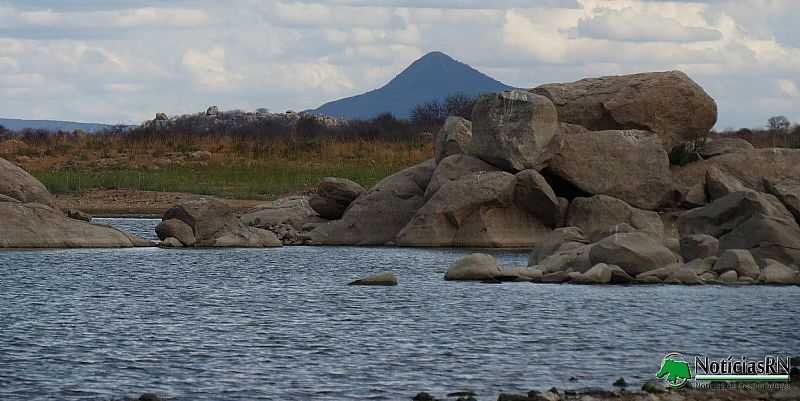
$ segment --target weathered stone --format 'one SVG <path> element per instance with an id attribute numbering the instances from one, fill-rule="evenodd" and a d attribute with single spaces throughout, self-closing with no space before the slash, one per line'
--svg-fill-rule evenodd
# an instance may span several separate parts
<path id="1" fill-rule="evenodd" d="M 692 269 L 688 268 L 679 268 L 670 275 L 664 282 L 670 283 L 674 283 L 688 285 L 699 285 L 704 284 L 704 281 L 699 277 L 697 272 Z"/>
<path id="2" fill-rule="evenodd" d="M 458 180 L 446 183 L 416 214 L 397 236 L 397 244 L 404 246 L 461 246 L 484 247 L 515 247 L 530 246 L 550 230 L 513 204 L 514 187 L 517 179 L 512 175 L 502 171 L 464 177 Z"/>
<path id="3" fill-rule="evenodd" d="M 543 275 L 543 271 L 539 268 L 533 267 L 527 266 L 529 267 L 520 267 L 502 268 L 502 276 L 510 276 L 517 277 L 517 281 L 528 281 L 537 282 L 541 281 Z"/>
<path id="4" fill-rule="evenodd" d="M 514 192 L 514 198 L 515 202 L 519 207 L 535 217 L 546 226 L 553 227 L 557 226 L 562 219 L 560 203 L 553 190 L 542 175 L 536 171 L 528 169 L 516 174 L 516 184 Z"/>
<path id="5" fill-rule="evenodd" d="M 192 227 L 181 220 L 177 219 L 169 219 L 163 221 L 156 226 L 155 231 L 159 239 L 163 241 L 168 238 L 172 238 L 176 239 L 186 246 L 195 246 L 196 240 Z"/>
<path id="6" fill-rule="evenodd" d="M 700 155 L 704 158 L 710 158 L 729 153 L 734 153 L 753 150 L 754 148 L 750 142 L 740 138 L 714 138 L 714 139 L 705 143 L 700 151 Z"/>
<path id="7" fill-rule="evenodd" d="M 308 236 L 314 243 L 332 245 L 381 245 L 395 241 L 397 235 L 409 222 L 424 203 L 424 192 L 429 183 L 435 167 L 434 159 L 432 159 L 397 173 L 384 179 L 352 203 L 341 219 L 317 226 Z"/>
<path id="8" fill-rule="evenodd" d="M 548 273 L 543 274 L 541 281 L 543 283 L 561 283 L 569 281 L 572 278 L 568 272 L 564 271 L 558 271 L 554 272 Z"/>
<path id="9" fill-rule="evenodd" d="M 622 200 L 636 207 L 651 210 L 655 209 L 669 199 L 672 184 L 668 157 L 658 137 L 653 132 L 631 130 L 627 131 L 605 131 L 578 133 L 562 136 L 561 141 L 561 149 L 550 162 L 549 170 L 557 176 L 565 180 L 584 192 L 594 195 L 608 195 Z"/>
<path id="10" fill-rule="evenodd" d="M 800 283 L 799 279 L 798 271 L 779 262 L 771 259 L 767 259 L 759 277 L 759 281 L 769 284 L 780 284 L 787 285 Z"/>
<path id="11" fill-rule="evenodd" d="M 435 157 L 437 164 L 450 155 L 464 154 L 472 140 L 472 124 L 470 121 L 460 117 L 450 116 L 445 121 L 443 126 L 437 135 L 435 147 Z"/>
<path id="12" fill-rule="evenodd" d="M 460 259 L 449 267 L 445 275 L 445 280 L 460 281 L 476 281 L 491 280 L 502 274 L 502 269 L 497 265 L 497 261 L 493 256 L 485 254 L 474 253 Z"/>
<path id="13" fill-rule="evenodd" d="M 709 235 L 703 234 L 694 234 L 681 238 L 680 243 L 680 253 L 684 260 L 689 261 L 699 258 L 704 258 L 712 256 L 716 256 L 719 252 L 719 241 L 715 238 Z"/>
<path id="14" fill-rule="evenodd" d="M 544 236 L 541 241 L 537 242 L 529 256 L 528 266 L 532 266 L 538 264 L 543 261 L 548 257 L 560 251 L 581 247 L 589 243 L 581 229 L 577 227 L 566 227 L 559 228 Z"/>
<path id="15" fill-rule="evenodd" d="M 779 182 L 775 182 L 765 178 L 764 186 L 769 193 L 777 197 L 792 214 L 798 223 L 800 223 L 800 178 L 793 179 L 785 179 Z"/>
<path id="16" fill-rule="evenodd" d="M 612 265 L 608 265 L 604 263 L 600 263 L 585 272 L 573 277 L 570 282 L 578 284 L 622 284 L 634 282 L 634 279 L 618 266 Z"/>
<path id="17" fill-rule="evenodd" d="M 4 159 L 0 158 L 0 195 L 4 195 L 17 200 L 23 203 L 31 203 L 33 202 L 55 207 L 54 199 L 42 183 L 18 166 Z"/>
<path id="18" fill-rule="evenodd" d="M 701 275 L 707 272 L 712 271 L 716 260 L 713 258 L 698 258 L 690 261 L 681 266 L 680 270 L 681 269 L 694 271 L 697 275 Z"/>
<path id="19" fill-rule="evenodd" d="M 69 208 L 64 211 L 67 217 L 72 219 L 90 222 L 92 221 L 92 216 L 80 210 L 72 208 Z"/>
<path id="20" fill-rule="evenodd" d="M 738 281 L 738 273 L 734 270 L 729 270 L 725 272 L 721 274 L 720 274 L 718 278 L 720 282 L 730 284 L 734 283 Z"/>
<path id="21" fill-rule="evenodd" d="M 331 177 L 324 177 L 320 182 L 316 194 L 309 199 L 309 206 L 322 217 L 328 219 L 337 219 L 341 217 L 352 202 L 365 192 L 365 189 L 359 184 L 348 179 Z"/>
<path id="22" fill-rule="evenodd" d="M 759 277 L 760 270 L 758 265 L 750 252 L 746 250 L 739 250 L 732 249 L 723 251 L 713 268 L 713 270 L 719 274 L 729 271 L 736 271 L 739 278 L 744 277 L 749 277 L 754 279 Z"/>
<path id="23" fill-rule="evenodd" d="M 551 156 L 551 141 L 557 136 L 559 129 L 557 112 L 551 101 L 547 98 L 524 91 L 516 90 L 483 96 L 475 104 L 472 115 L 473 129 L 472 141 L 467 152 L 504 170 L 517 171 L 528 169 L 539 170 L 544 167 Z"/>
<path id="24" fill-rule="evenodd" d="M 351 285 L 356 285 L 379 286 L 395 286 L 398 284 L 398 280 L 395 274 L 391 272 L 383 272 L 371 276 L 353 281 L 348 284 Z"/>
<path id="25" fill-rule="evenodd" d="M 563 271 L 570 272 L 584 272 L 591 268 L 594 264 L 589 257 L 594 244 L 582 245 L 574 247 L 563 247 L 553 254 L 547 257 L 536 265 L 546 273 Z"/>
<path id="26" fill-rule="evenodd" d="M 589 257 L 592 264 L 604 263 L 620 266 L 628 275 L 635 276 L 647 271 L 667 266 L 678 261 L 677 257 L 657 240 L 645 233 L 638 232 L 610 236 L 593 245 L 590 252 Z"/>
<path id="27" fill-rule="evenodd" d="M 570 83 L 546 84 L 533 89 L 533 92 L 550 98 L 558 109 L 559 119 L 564 122 L 576 124 L 595 130 L 618 129 L 646 129 L 657 133 L 667 147 L 681 140 L 692 140 L 707 133 L 716 123 L 717 115 L 716 103 L 705 91 L 684 73 L 679 71 L 668 71 L 585 79 Z"/>
<path id="28" fill-rule="evenodd" d="M 662 238 L 664 234 L 664 228 L 663 223 L 658 213 L 635 208 L 620 200 L 609 196 L 598 195 L 588 198 L 575 198 L 570 205 L 567 214 L 566 225 L 580 227 L 591 241 L 597 241 L 611 234 L 624 231 L 617 226 L 627 224 L 637 230 L 649 233 L 656 238 Z"/>
<path id="29" fill-rule="evenodd" d="M 161 246 L 159 247 L 172 248 L 180 248 L 184 247 L 184 244 L 179 240 L 173 237 L 168 237 L 161 241 L 159 245 Z"/>
<path id="30" fill-rule="evenodd" d="M 446 183 L 457 180 L 466 176 L 498 171 L 497 168 L 481 160 L 471 156 L 463 155 L 454 155 L 447 157 L 438 163 L 434 171 L 429 184 L 425 191 L 425 200 L 429 199 Z"/>
<path id="31" fill-rule="evenodd" d="M 281 246 L 281 242 L 270 232 L 247 226 L 240 221 L 233 213 L 232 209 L 222 201 L 208 197 L 196 197 L 177 204 L 165 212 L 162 220 L 167 221 L 171 219 L 177 219 L 191 227 L 195 238 L 195 246 L 210 247 L 268 247 Z"/>
<path id="32" fill-rule="evenodd" d="M 267 228 L 277 226 L 282 224 L 286 224 L 292 227 L 296 230 L 302 230 L 303 225 L 310 223 L 321 223 L 329 221 L 320 217 L 311 207 L 309 203 L 309 198 L 305 196 L 288 196 L 260 206 L 241 216 L 240 220 L 246 225 L 261 228 Z"/>
<path id="33" fill-rule="evenodd" d="M 737 179 L 723 172 L 719 169 L 715 167 L 710 167 L 706 173 L 706 188 L 708 195 L 708 199 L 712 201 L 726 196 L 735 192 L 748 191 L 749 189 Z"/>

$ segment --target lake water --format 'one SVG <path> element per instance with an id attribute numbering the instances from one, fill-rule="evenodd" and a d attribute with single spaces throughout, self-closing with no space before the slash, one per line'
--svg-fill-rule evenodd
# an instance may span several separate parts
<path id="1" fill-rule="evenodd" d="M 181 400 L 407 400 L 421 390 L 438 394 L 470 388 L 488 401 L 500 392 L 563 387 L 609 386 L 620 375 L 631 383 L 651 379 L 666 351 L 723 356 L 745 354 L 756 358 L 768 353 L 799 353 L 800 287 L 575 286 L 520 283 L 490 284 L 445 282 L 442 278 L 447 266 L 468 250 L 325 247 L 286 247 L 278 249 L 167 250 L 160 249 L 0 251 L 0 400 L 100 400 L 152 391 Z M 346 287 L 351 279 L 384 270 L 393 270 L 401 280 L 397 287 Z M 155 220 L 116 219 L 103 221 L 151 237 Z M 524 253 L 495 252 L 504 265 L 525 265 Z"/>

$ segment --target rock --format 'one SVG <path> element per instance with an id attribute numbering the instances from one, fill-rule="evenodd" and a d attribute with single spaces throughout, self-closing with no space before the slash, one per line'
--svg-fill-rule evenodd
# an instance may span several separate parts
<path id="1" fill-rule="evenodd" d="M 299 231 L 306 224 L 327 222 L 328 220 L 320 217 L 315 210 L 311 208 L 309 198 L 305 196 L 290 196 L 278 199 L 268 204 L 256 208 L 241 216 L 240 220 L 245 224 L 249 226 L 263 228 L 269 228 L 284 224 L 288 225 Z"/>
<path id="2" fill-rule="evenodd" d="M 713 270 L 719 274 L 722 274 L 728 271 L 736 271 L 737 275 L 740 279 L 743 277 L 749 277 L 755 279 L 759 277 L 760 273 L 759 267 L 755 260 L 749 251 L 745 250 L 739 250 L 732 249 L 723 251 L 713 268 Z"/>
<path id="3" fill-rule="evenodd" d="M 517 281 L 528 281 L 537 282 L 541 281 L 543 275 L 543 271 L 535 267 L 522 267 L 502 268 L 502 276 L 515 277 L 517 278 Z"/>
<path id="4" fill-rule="evenodd" d="M 734 283 L 738 281 L 738 273 L 734 270 L 728 270 L 718 276 L 719 281 L 725 283 L 730 284 Z"/>
<path id="5" fill-rule="evenodd" d="M 0 155 L 12 155 L 25 150 L 29 150 L 29 146 L 23 141 L 16 139 L 8 139 L 0 142 Z"/>
<path id="6" fill-rule="evenodd" d="M 765 179 L 764 184 L 767 192 L 778 198 L 795 218 L 798 223 L 800 223 L 800 179 L 785 179 L 781 181 L 773 181 L 769 179 Z"/>
<path id="7" fill-rule="evenodd" d="M 520 90 L 505 92 L 482 96 L 475 105 L 472 116 L 473 128 L 472 139 L 467 152 L 504 170 L 517 171 L 528 169 L 539 170 L 544 167 L 551 156 L 550 142 L 557 136 L 559 129 L 557 112 L 551 101 L 544 97 Z"/>
<path id="8" fill-rule="evenodd" d="M 502 274 L 502 269 L 498 266 L 495 258 L 491 255 L 474 253 L 460 259 L 450 266 L 447 271 L 444 278 L 449 281 L 476 281 L 491 280 Z"/>
<path id="9" fill-rule="evenodd" d="M 390 272 L 383 272 L 364 278 L 353 281 L 348 285 L 358 285 L 381 286 L 395 286 L 398 284 L 398 280 L 394 273 Z"/>
<path id="10" fill-rule="evenodd" d="M 654 382 L 646 382 L 642 385 L 642 389 L 645 393 L 654 394 L 661 394 L 666 393 L 666 388 L 661 384 L 657 382 L 653 381 Z"/>
<path id="11" fill-rule="evenodd" d="M 216 116 L 220 114 L 219 110 L 217 106 L 210 106 L 207 110 L 205 114 L 207 115 L 205 116 Z"/>
<path id="12" fill-rule="evenodd" d="M 207 151 L 196 151 L 189 153 L 189 159 L 193 161 L 207 161 L 211 160 L 212 156 L 213 156 L 211 152 Z"/>
<path id="13" fill-rule="evenodd" d="M 604 263 L 620 266 L 628 275 L 635 276 L 647 271 L 667 266 L 678 261 L 677 256 L 650 235 L 639 232 L 614 235 L 595 243 L 590 252 L 589 257 L 592 264 Z"/>
<path id="14" fill-rule="evenodd" d="M 24 170 L 16 165 L 4 159 L 0 158 L 0 195 L 4 195 L 17 200 L 23 203 L 38 203 L 56 208 L 53 198 L 43 184 Z"/>
<path id="15" fill-rule="evenodd" d="M 39 203 L 3 202 L 0 207 L 0 248 L 121 248 L 134 246 L 128 234 L 109 226 L 93 224 L 83 221 L 67 218 L 61 211 Z M 27 199 L 27 194 L 21 195 Z"/>
<path id="16" fill-rule="evenodd" d="M 435 146 L 435 155 L 436 163 L 440 162 L 448 156 L 464 154 L 472 140 L 472 124 L 470 121 L 460 117 L 450 116 L 445 121 L 443 126 L 437 135 Z"/>
<path id="17" fill-rule="evenodd" d="M 70 208 L 65 210 L 65 215 L 69 218 L 77 220 L 79 220 L 87 222 L 91 222 L 92 220 L 92 216 L 87 213 L 84 212 L 77 209 Z"/>
<path id="18" fill-rule="evenodd" d="M 184 247 L 184 244 L 179 240 L 173 237 L 168 237 L 161 241 L 159 245 L 161 246 L 159 247 L 170 248 L 180 248 Z"/>
<path id="19" fill-rule="evenodd" d="M 436 167 L 431 178 L 430 182 L 425 191 L 425 199 L 428 200 L 446 183 L 457 180 L 466 176 L 498 171 L 497 168 L 481 160 L 471 156 L 463 155 L 455 155 L 446 157 Z"/>
<path id="20" fill-rule="evenodd" d="M 692 269 L 683 267 L 675 271 L 669 276 L 665 282 L 670 283 L 674 283 L 688 285 L 699 285 L 704 284 L 704 281 L 699 277 L 697 272 Z"/>
<path id="21" fill-rule="evenodd" d="M 434 160 L 428 160 L 384 179 L 352 203 L 341 219 L 317 226 L 309 235 L 313 243 L 332 245 L 380 245 L 395 241 L 397 235 L 410 221 L 424 202 L 424 192 L 431 178 L 435 165 Z"/>
<path id="22" fill-rule="evenodd" d="M 664 225 L 658 213 L 635 208 L 620 200 L 606 195 L 598 195 L 588 198 L 575 198 L 570 205 L 567 214 L 566 225 L 581 228 L 591 241 L 597 241 L 611 234 L 622 231 L 614 228 L 623 224 L 631 225 L 635 230 L 647 232 L 656 238 L 664 237 Z"/>
<path id="23" fill-rule="evenodd" d="M 426 392 L 421 392 L 417 394 L 411 399 L 414 401 L 438 401 L 433 396 Z"/>
<path id="24" fill-rule="evenodd" d="M 709 271 L 699 275 L 699 278 L 705 283 L 716 283 L 718 278 L 717 274 L 713 272 Z"/>
<path id="25" fill-rule="evenodd" d="M 155 247 L 159 245 L 156 242 L 138 237 L 132 234 L 127 232 L 123 232 L 128 238 L 131 242 L 134 247 Z"/>
<path id="26" fill-rule="evenodd" d="M 666 238 L 663 243 L 664 243 L 665 248 L 666 247 L 676 255 L 680 255 L 681 254 L 680 245 L 680 241 L 676 238 Z"/>
<path id="27" fill-rule="evenodd" d="M 701 206 L 705 205 L 708 201 L 708 197 L 706 191 L 706 185 L 698 184 L 688 189 L 688 191 L 681 193 L 680 206 L 687 208 L 692 208 Z"/>
<path id="28" fill-rule="evenodd" d="M 322 217 L 328 219 L 339 219 L 343 215 L 347 208 L 351 203 L 365 192 L 365 189 L 359 184 L 348 179 L 331 177 L 325 177 L 320 182 L 316 194 L 309 199 L 310 207 Z"/>
<path id="29" fill-rule="evenodd" d="M 492 172 L 483 174 L 477 174 L 446 183 L 416 214 L 397 236 L 397 244 L 403 246 L 521 247 L 531 246 L 550 230 L 532 216 L 517 208 L 513 203 L 514 189 L 516 182 L 515 176 L 504 172 Z"/>
<path id="30" fill-rule="evenodd" d="M 547 97 L 552 100 L 558 110 L 559 119 L 563 122 L 575 124 L 594 130 L 621 129 L 646 129 L 657 133 L 667 147 L 681 140 L 692 140 L 707 133 L 716 124 L 717 114 L 716 103 L 703 89 L 681 71 L 668 71 L 585 79 L 570 83 L 546 84 L 533 89 L 533 92 Z"/>
<path id="31" fill-rule="evenodd" d="M 613 386 L 618 387 L 627 387 L 628 384 L 627 383 L 622 376 L 613 383 Z"/>
<path id="32" fill-rule="evenodd" d="M 740 138 L 724 138 L 718 137 L 704 144 L 700 150 L 700 154 L 702 157 L 707 159 L 729 153 L 734 153 L 753 150 L 754 148 L 750 142 Z"/>
<path id="33" fill-rule="evenodd" d="M 169 220 L 164 220 L 156 226 L 155 231 L 159 239 L 163 241 L 169 238 L 173 238 L 179 241 L 186 246 L 195 246 L 196 240 L 192 227 L 181 220 L 177 219 L 167 219 Z"/>
<path id="34" fill-rule="evenodd" d="M 555 253 L 547 257 L 536 265 L 538 268 L 542 269 L 544 273 L 561 272 L 559 271 L 570 272 L 576 272 L 581 273 L 587 271 L 594 265 L 590 259 L 590 253 L 594 243 L 589 245 L 582 245 L 575 247 L 563 247 Z"/>
<path id="35" fill-rule="evenodd" d="M 752 191 L 732 193 L 703 207 L 690 210 L 682 215 L 679 220 L 679 230 L 683 236 L 694 234 L 705 234 L 719 238 L 719 249 L 747 249 L 758 259 L 772 258 L 787 264 L 800 264 L 800 250 L 797 246 L 800 241 L 800 228 L 794 218 L 778 199 L 771 195 Z"/>
<path id="36" fill-rule="evenodd" d="M 589 243 L 581 229 L 577 227 L 564 227 L 555 230 L 543 237 L 541 241 L 537 242 L 529 256 L 528 266 L 532 266 L 538 264 L 543 261 L 548 257 L 562 250 L 566 250 L 581 247 Z"/>
<path id="37" fill-rule="evenodd" d="M 544 283 L 562 283 L 571 280 L 570 274 L 565 271 L 554 271 L 556 272 L 546 273 L 542 275 L 541 282 Z"/>
<path id="38" fill-rule="evenodd" d="M 758 279 L 758 280 L 767 284 L 778 284 L 787 285 L 800 283 L 798 273 L 798 271 L 787 266 L 777 261 L 770 259 L 765 259 L 765 265 Z"/>
<path id="39" fill-rule="evenodd" d="M 608 284 L 611 280 L 611 271 L 608 265 L 604 263 L 601 263 L 594 266 L 587 271 L 572 279 L 570 282 L 578 284 Z"/>
<path id="40" fill-rule="evenodd" d="M 764 183 L 765 178 L 771 182 L 778 182 L 797 177 L 797 167 L 800 163 L 800 149 L 772 148 L 761 148 L 725 154 L 681 167 L 672 167 L 673 182 L 677 190 L 684 192 L 690 188 L 699 184 L 705 185 L 707 172 L 713 167 L 726 175 L 735 179 L 747 188 L 761 192 L 765 192 Z"/>
<path id="41" fill-rule="evenodd" d="M 163 401 L 163 398 L 159 397 L 157 394 L 153 393 L 143 393 L 138 399 L 138 401 Z"/>
<path id="42" fill-rule="evenodd" d="M 653 210 L 669 199 L 672 186 L 671 176 L 668 157 L 657 135 L 651 132 L 634 130 L 616 131 L 604 131 L 577 133 L 563 136 L 561 140 L 561 149 L 550 162 L 549 171 L 572 184 L 580 190 L 592 195 L 606 195 L 620 199 L 638 208 Z"/>
<path id="43" fill-rule="evenodd" d="M 514 191 L 514 200 L 519 207 L 535 217 L 546 226 L 553 227 L 559 225 L 562 219 L 561 207 L 560 203 L 553 190 L 542 175 L 536 171 L 530 170 L 524 170 L 516 174 L 516 185 Z"/>
<path id="44" fill-rule="evenodd" d="M 715 167 L 710 167 L 706 173 L 706 188 L 708 195 L 708 199 L 712 201 L 726 196 L 735 192 L 746 191 L 750 190 L 737 179 L 728 175 Z"/>
<path id="45" fill-rule="evenodd" d="M 661 268 L 655 269 L 636 275 L 636 280 L 647 280 L 650 278 L 656 278 L 660 282 L 665 280 L 669 277 L 682 266 L 680 263 L 674 263 L 667 266 Z"/>
<path id="46" fill-rule="evenodd" d="M 699 276 L 705 273 L 712 271 L 715 264 L 716 260 L 715 258 L 708 258 L 704 259 L 699 257 L 698 259 L 694 259 L 682 265 L 680 269 L 689 270 L 695 272 Z"/>
<path id="47" fill-rule="evenodd" d="M 281 246 L 281 242 L 270 232 L 247 226 L 238 219 L 228 205 L 221 201 L 210 197 L 196 197 L 177 204 L 165 212 L 162 221 L 173 219 L 180 220 L 191 228 L 194 234 L 195 242 L 194 246 L 209 247 L 270 247 Z"/>
<path id="48" fill-rule="evenodd" d="M 153 120 L 160 121 L 164 121 L 168 120 L 168 118 L 167 114 L 162 112 L 158 112 L 157 114 L 156 112 L 155 119 Z"/>
<path id="49" fill-rule="evenodd" d="M 703 234 L 694 234 L 681 238 L 680 243 L 680 253 L 684 260 L 689 261 L 699 258 L 704 258 L 712 256 L 716 256 L 719 252 L 719 241 L 715 238 L 709 235 Z"/>

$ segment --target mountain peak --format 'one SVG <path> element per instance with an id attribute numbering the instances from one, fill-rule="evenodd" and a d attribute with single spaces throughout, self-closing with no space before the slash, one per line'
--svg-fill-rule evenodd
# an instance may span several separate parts
<path id="1" fill-rule="evenodd" d="M 432 51 L 413 62 L 383 87 L 363 94 L 327 103 L 315 111 L 335 117 L 342 117 L 350 119 L 368 119 L 387 112 L 401 118 L 407 118 L 415 105 L 434 100 L 441 100 L 452 94 L 459 93 L 475 96 L 485 93 L 496 92 L 511 89 L 510 87 L 451 57 L 441 51 Z"/>

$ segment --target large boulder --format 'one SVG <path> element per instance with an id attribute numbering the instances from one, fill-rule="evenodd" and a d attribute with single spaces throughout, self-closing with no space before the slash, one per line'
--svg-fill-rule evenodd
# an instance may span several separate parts
<path id="1" fill-rule="evenodd" d="M 664 267 L 679 261 L 677 257 L 659 241 L 648 234 L 640 232 L 633 232 L 609 236 L 593 245 L 589 255 L 592 265 L 603 263 L 620 266 L 627 274 L 634 276 L 652 270 Z"/>
<path id="2" fill-rule="evenodd" d="M 208 197 L 195 197 L 182 202 L 167 210 L 161 221 L 168 221 L 172 219 L 180 220 L 191 228 L 195 239 L 194 246 L 205 247 L 270 247 L 281 246 L 281 242 L 269 231 L 247 226 L 235 215 L 230 207 L 220 200 Z"/>
<path id="3" fill-rule="evenodd" d="M 598 241 L 610 235 L 620 231 L 619 226 L 623 224 L 629 225 L 635 229 L 649 233 L 655 237 L 660 238 L 664 236 L 664 224 L 658 213 L 635 208 L 620 200 L 606 195 L 598 195 L 587 198 L 575 198 L 569 206 L 567 214 L 566 225 L 580 228 L 591 241 Z"/>
<path id="4" fill-rule="evenodd" d="M 514 199 L 517 206 L 534 216 L 546 226 L 553 227 L 560 225 L 562 218 L 561 204 L 553 190 L 542 175 L 536 171 L 530 170 L 524 170 L 516 174 L 516 183 L 514 193 Z"/>
<path id="5" fill-rule="evenodd" d="M 485 254 L 475 253 L 458 260 L 449 267 L 444 278 L 449 281 L 477 281 L 492 280 L 503 274 L 503 270 L 498 265 L 496 260 L 493 256 Z"/>
<path id="6" fill-rule="evenodd" d="M 309 197 L 305 196 L 288 196 L 259 206 L 241 216 L 241 221 L 248 226 L 263 228 L 268 228 L 283 224 L 289 225 L 299 230 L 304 225 L 308 223 L 320 223 L 328 220 L 321 218 L 317 212 L 310 206 Z"/>
<path id="7" fill-rule="evenodd" d="M 715 138 L 712 140 L 704 143 L 699 153 L 704 158 L 710 158 L 730 153 L 734 153 L 753 150 L 754 148 L 750 142 L 740 138 Z"/>
<path id="8" fill-rule="evenodd" d="M 717 200 L 706 206 L 690 210 L 682 215 L 679 220 L 679 229 L 682 236 L 697 234 L 706 234 L 719 239 L 720 250 L 733 249 L 747 249 L 759 260 L 770 258 L 789 264 L 800 265 L 800 227 L 786 208 L 778 199 L 771 195 L 752 191 L 733 193 Z"/>
<path id="9" fill-rule="evenodd" d="M 550 230 L 540 222 L 516 206 L 513 201 L 516 176 L 503 172 L 493 172 L 462 177 L 458 180 L 445 183 L 416 214 L 397 236 L 397 244 L 404 246 L 456 246 L 479 247 L 518 247 L 531 246 L 540 238 Z"/>
<path id="10" fill-rule="evenodd" d="M 473 174 L 498 171 L 499 169 L 477 158 L 470 156 L 458 154 L 446 157 L 438 163 L 429 183 L 425 191 L 425 200 L 429 199 L 445 184 Z"/>
<path id="11" fill-rule="evenodd" d="M 473 129 L 472 140 L 467 152 L 504 170 L 517 171 L 528 169 L 539 170 L 545 166 L 552 153 L 551 143 L 557 136 L 559 129 L 557 112 L 551 101 L 547 98 L 524 91 L 516 90 L 483 96 L 475 104 L 472 115 Z"/>
<path id="12" fill-rule="evenodd" d="M 61 211 L 39 203 L 0 202 L 0 248 L 113 248 L 138 246 L 142 240 L 109 226 L 94 224 L 78 220 L 67 218 Z"/>
<path id="13" fill-rule="evenodd" d="M 629 275 L 618 266 L 612 265 L 608 265 L 604 263 L 601 263 L 594 266 L 586 272 L 573 276 L 570 282 L 577 284 L 624 284 L 633 282 L 634 278 Z"/>
<path id="14" fill-rule="evenodd" d="M 736 249 L 730 249 L 723 252 L 717 260 L 713 267 L 714 271 L 719 274 L 722 274 L 729 271 L 735 271 L 738 277 L 749 277 L 754 279 L 759 277 L 760 273 L 760 269 L 758 265 L 750 252 L 746 250 Z"/>
<path id="15" fill-rule="evenodd" d="M 570 83 L 546 84 L 533 89 L 533 92 L 547 97 L 552 100 L 558 110 L 560 121 L 581 125 L 592 130 L 625 129 L 646 129 L 657 133 L 662 139 L 663 144 L 668 147 L 682 140 L 691 140 L 708 132 L 716 124 L 717 110 L 715 101 L 697 84 L 681 71 L 668 71 L 585 79 Z"/>
<path id="16" fill-rule="evenodd" d="M 23 203 L 38 203 L 50 206 L 55 207 L 54 199 L 43 184 L 24 170 L 16 165 L 4 159 L 0 158 L 0 194 L 17 200 Z"/>
<path id="17" fill-rule="evenodd" d="M 680 252 L 685 261 L 691 261 L 695 259 L 716 256 L 719 252 L 719 241 L 715 238 L 709 235 L 703 234 L 693 234 L 680 239 Z"/>
<path id="18" fill-rule="evenodd" d="M 465 153 L 472 140 L 472 124 L 470 121 L 460 117 L 450 116 L 446 120 L 443 126 L 436 136 L 435 151 L 435 159 L 437 163 L 449 156 Z"/>
<path id="19" fill-rule="evenodd" d="M 167 219 L 169 220 L 164 220 L 156 226 L 155 231 L 159 239 L 163 241 L 167 240 L 168 238 L 172 238 L 176 239 L 186 246 L 195 246 L 196 240 L 192 227 L 178 219 Z"/>
<path id="20" fill-rule="evenodd" d="M 766 190 L 771 194 L 777 197 L 794 216 L 796 220 L 800 223 L 800 177 L 788 179 L 780 181 L 772 181 L 766 178 L 764 183 Z"/>
<path id="21" fill-rule="evenodd" d="M 779 284 L 783 285 L 796 284 L 800 283 L 800 276 L 797 270 L 787 266 L 775 260 L 767 259 L 766 264 L 762 270 L 758 280 L 767 284 Z"/>
<path id="22" fill-rule="evenodd" d="M 636 207 L 649 210 L 655 209 L 669 199 L 672 184 L 668 157 L 657 135 L 651 132 L 634 130 L 622 131 L 579 132 L 561 136 L 561 149 L 550 162 L 549 170 L 554 174 L 572 184 L 579 189 L 591 195 L 608 195 L 622 200 Z"/>
<path id="23" fill-rule="evenodd" d="M 765 179 L 771 182 L 779 182 L 797 177 L 797 167 L 800 163 L 800 149 L 772 148 L 761 148 L 724 154 L 705 160 L 693 163 L 681 167 L 673 166 L 672 173 L 674 186 L 678 191 L 685 192 L 699 184 L 705 186 L 707 173 L 712 168 L 716 168 L 727 176 L 732 177 L 747 188 L 762 192 L 766 190 L 764 185 Z"/>
<path id="24" fill-rule="evenodd" d="M 710 167 L 706 172 L 706 183 L 705 187 L 707 195 L 707 199 L 711 201 L 724 197 L 732 193 L 745 191 L 749 190 L 743 183 L 736 178 L 725 173 L 716 167 Z"/>
<path id="25" fill-rule="evenodd" d="M 324 177 L 320 182 L 316 194 L 309 199 L 309 206 L 322 217 L 326 219 L 337 219 L 341 217 L 349 205 L 366 191 L 361 185 L 348 179 L 332 177 Z"/>
<path id="26" fill-rule="evenodd" d="M 408 223 L 424 203 L 424 192 L 430 181 L 436 163 L 431 159 L 387 177 L 352 203 L 341 219 L 322 224 L 309 233 L 311 241 L 318 244 L 337 245 L 381 245 L 395 241 L 397 235 Z"/>
<path id="27" fill-rule="evenodd" d="M 578 248 L 588 244 L 589 242 L 580 228 L 576 227 L 562 227 L 554 230 L 543 237 L 540 241 L 536 243 L 529 256 L 528 263 L 529 266 L 537 265 L 550 256 L 555 254 L 559 251 Z"/>

